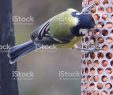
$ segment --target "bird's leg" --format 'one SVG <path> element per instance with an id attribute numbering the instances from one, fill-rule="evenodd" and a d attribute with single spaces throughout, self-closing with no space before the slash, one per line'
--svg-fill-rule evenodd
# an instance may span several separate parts
<path id="1" fill-rule="evenodd" d="M 76 49 L 84 51 L 88 53 L 98 52 L 98 51 L 102 50 L 102 48 L 93 46 L 93 47 L 88 48 L 90 49 L 84 48 L 79 47 L 75 44 L 73 48 L 71 49 Z"/>
<path id="2" fill-rule="evenodd" d="M 79 47 L 76 49 L 80 50 L 87 51 L 87 53 L 91 53 L 100 51 L 101 50 L 103 49 L 99 48 L 92 48 L 88 49 L 84 48 L 79 48 Z"/>

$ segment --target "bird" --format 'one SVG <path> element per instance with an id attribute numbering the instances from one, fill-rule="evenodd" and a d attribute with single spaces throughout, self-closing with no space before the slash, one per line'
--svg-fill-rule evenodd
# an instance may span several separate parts
<path id="1" fill-rule="evenodd" d="M 93 5 L 92 5 L 85 10 L 86 11 L 79 12 L 76 10 L 72 8 L 70 8 L 59 14 L 51 18 L 44 23 L 40 26 L 36 28 L 30 36 L 31 40 L 22 44 L 15 46 L 11 47 L 8 52 L 8 56 L 9 58 L 10 64 L 12 64 L 16 62 L 21 58 L 31 52 L 41 47 L 42 46 L 49 46 L 54 45 L 58 48 L 74 48 L 78 47 L 77 45 L 81 40 L 83 36 L 85 36 L 86 31 L 85 30 L 94 28 L 95 24 L 95 22 L 91 14 L 88 13 L 88 9 L 89 11 Z"/>

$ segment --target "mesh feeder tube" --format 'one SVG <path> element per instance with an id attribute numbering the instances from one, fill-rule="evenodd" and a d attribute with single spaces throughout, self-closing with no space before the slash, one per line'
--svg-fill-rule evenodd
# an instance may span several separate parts
<path id="1" fill-rule="evenodd" d="M 86 51 L 81 51 L 82 53 L 81 60 L 82 64 L 81 67 L 82 71 L 81 72 L 82 76 L 81 83 L 81 95 L 113 95 L 113 0 L 83 0 L 82 7 L 83 5 L 83 9 L 84 8 L 92 4 L 93 3 L 95 3 L 95 5 L 92 9 L 91 11 L 97 27 L 93 32 L 90 29 L 89 31 L 85 36 L 82 41 L 82 48 L 86 48 L 89 49 L 93 47 L 99 47 L 103 49 L 99 51 L 89 54 L 86 53 Z"/>

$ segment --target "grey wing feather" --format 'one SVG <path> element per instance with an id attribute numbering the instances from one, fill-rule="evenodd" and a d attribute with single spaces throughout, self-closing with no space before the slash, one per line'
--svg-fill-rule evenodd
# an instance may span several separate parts
<path id="1" fill-rule="evenodd" d="M 33 33 L 31 35 L 31 39 L 34 40 L 38 40 L 36 39 L 40 40 L 47 34 L 48 34 L 50 24 L 50 20 L 47 21 L 39 27 L 35 29 Z"/>

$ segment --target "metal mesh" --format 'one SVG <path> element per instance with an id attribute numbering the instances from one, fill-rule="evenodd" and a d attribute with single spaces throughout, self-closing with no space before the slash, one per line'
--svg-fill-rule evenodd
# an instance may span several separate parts
<path id="1" fill-rule="evenodd" d="M 92 16 L 94 17 L 96 24 L 97 28 L 92 32 L 90 29 L 89 31 L 83 39 L 82 42 L 82 48 L 87 48 L 89 49 L 93 47 L 102 47 L 102 50 L 89 54 L 88 54 L 84 51 L 82 51 L 81 58 L 82 64 L 81 69 L 82 67 L 82 71 L 81 90 L 81 95 L 113 95 L 113 0 L 83 0 L 82 6 L 85 8 L 86 7 L 95 2 L 96 6 L 92 8 Z"/>

